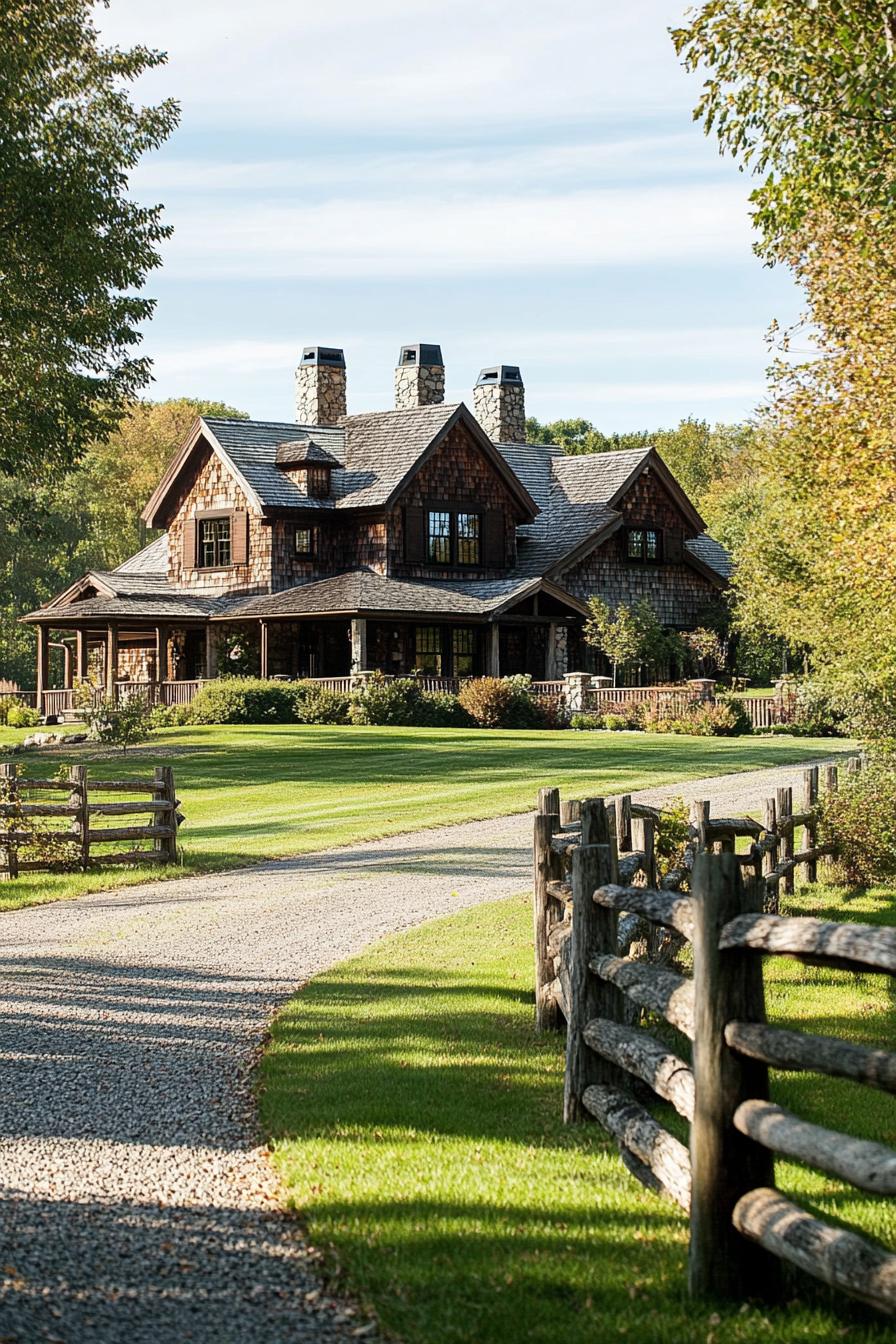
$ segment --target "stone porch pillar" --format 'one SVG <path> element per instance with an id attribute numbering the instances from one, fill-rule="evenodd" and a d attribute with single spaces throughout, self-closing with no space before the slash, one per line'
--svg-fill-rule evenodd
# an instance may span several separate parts
<path id="1" fill-rule="evenodd" d="M 566 708 L 571 713 L 583 712 L 586 708 L 587 692 L 591 682 L 591 676 L 587 673 L 575 672 L 566 674 L 564 696 Z"/>
<path id="2" fill-rule="evenodd" d="M 687 684 L 698 700 L 703 701 L 713 701 L 715 697 L 715 680 L 712 678 L 695 678 L 689 680 Z"/>
<path id="3" fill-rule="evenodd" d="M 549 681 L 565 678 L 568 668 L 568 633 L 566 625 L 562 623 L 553 622 L 549 625 L 548 640 L 546 655 L 545 679 Z"/>
<path id="4" fill-rule="evenodd" d="M 366 618 L 352 618 L 351 623 L 351 670 L 352 674 L 367 670 L 367 625 Z"/>

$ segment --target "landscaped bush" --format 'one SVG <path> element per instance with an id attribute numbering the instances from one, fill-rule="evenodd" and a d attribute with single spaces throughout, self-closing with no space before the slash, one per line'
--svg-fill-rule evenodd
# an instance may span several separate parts
<path id="1" fill-rule="evenodd" d="M 26 728 L 35 727 L 41 723 L 41 716 L 38 710 L 27 705 L 22 701 L 9 699 L 3 706 L 3 712 L 0 722 L 11 728 Z"/>
<path id="2" fill-rule="evenodd" d="M 366 681 L 362 689 L 353 694 L 350 711 L 351 723 L 363 725 L 392 726 L 419 726 L 429 710 L 424 700 L 424 693 L 419 683 L 411 678 L 390 679 L 380 672 L 374 672 Z"/>
<path id="3" fill-rule="evenodd" d="M 532 678 L 524 675 L 504 678 L 484 677 L 471 679 L 462 686 L 459 696 L 460 703 L 477 725 L 484 728 L 528 728 L 540 726 L 538 707 L 530 692 Z"/>
<path id="4" fill-rule="evenodd" d="M 421 726 L 436 727 L 473 727 L 473 720 L 461 704 L 458 696 L 447 692 L 424 692 L 422 696 L 422 708 L 424 716 Z"/>
<path id="5" fill-rule="evenodd" d="M 661 708 L 651 708 L 644 713 L 644 726 L 647 731 L 652 732 L 699 736 L 731 736 L 747 734 L 753 730 L 748 713 L 736 699 L 720 699 L 713 702 L 696 702 L 687 709 L 668 716 L 664 715 Z"/>
<path id="6" fill-rule="evenodd" d="M 542 695 L 534 698 L 533 702 L 537 716 L 537 726 L 547 730 L 558 730 L 567 728 L 569 724 L 568 714 L 562 697 L 558 695 L 546 696 Z"/>
<path id="7" fill-rule="evenodd" d="M 570 717 L 569 724 L 570 728 L 577 730 L 596 730 L 602 728 L 603 724 L 601 715 L 591 712 L 576 712 Z"/>
<path id="8" fill-rule="evenodd" d="M 814 681 L 800 682 L 797 688 L 793 722 L 790 726 L 795 735 L 817 737 L 841 735 L 845 727 L 843 715 L 835 706 L 828 691 L 819 683 Z"/>
<path id="9" fill-rule="evenodd" d="M 155 705 L 149 715 L 150 722 L 153 729 L 160 729 L 184 726 L 192 721 L 192 706 L 181 704 L 179 705 Z"/>
<path id="10" fill-rule="evenodd" d="M 295 707 L 290 685 L 286 683 L 255 678 L 234 678 L 211 681 L 203 685 L 190 706 L 192 722 L 199 724 L 254 724 L 295 722 Z"/>
<path id="11" fill-rule="evenodd" d="M 81 688 L 75 695 L 75 702 L 89 730 L 91 737 L 105 745 L 118 746 L 125 753 L 130 746 L 148 737 L 153 731 L 152 711 L 144 698 L 140 695 L 124 696 L 117 701 L 110 698 L 95 700 L 88 688 Z"/>
<path id="12" fill-rule="evenodd" d="M 841 773 L 839 791 L 822 795 L 821 806 L 820 836 L 822 843 L 833 843 L 836 848 L 836 861 L 846 882 L 863 885 L 892 881 L 896 876 L 896 746 L 890 742 L 886 747 L 877 747 L 863 769 L 855 775 Z"/>
<path id="13" fill-rule="evenodd" d="M 286 685 L 292 699 L 295 721 L 306 724 L 329 725 L 342 725 L 349 722 L 350 697 L 331 690 L 312 681 L 300 681 Z"/>

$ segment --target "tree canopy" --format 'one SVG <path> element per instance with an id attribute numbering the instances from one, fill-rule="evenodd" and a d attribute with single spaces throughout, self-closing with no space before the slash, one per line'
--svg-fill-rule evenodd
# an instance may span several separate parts
<path id="1" fill-rule="evenodd" d="M 896 9 L 870 0 L 711 0 L 673 37 L 688 66 L 707 73 L 696 115 L 744 165 L 765 175 L 752 193 L 761 254 L 789 266 L 807 297 L 802 325 L 781 337 L 779 357 L 771 369 L 771 399 L 741 479 L 730 488 L 748 490 L 758 505 L 733 541 L 742 624 L 809 647 L 815 667 L 848 694 L 871 684 L 896 701 L 896 297 L 896 164 L 893 153 L 896 124 Z M 814 345 L 808 356 L 797 357 L 795 334 Z"/>
<path id="2" fill-rule="evenodd" d="M 11 677 L 28 686 L 33 680 L 33 633 L 18 623 L 18 617 L 42 603 L 88 569 L 112 569 L 149 540 L 139 515 L 172 455 L 179 448 L 197 415 L 245 417 L 244 413 L 217 402 L 183 399 L 161 402 L 132 401 L 115 432 L 88 447 L 77 470 L 54 475 L 9 477 L 0 493 L 0 677 Z"/>
<path id="3" fill-rule="evenodd" d="M 154 106 L 136 106 L 126 89 L 143 71 L 164 63 L 164 54 L 139 46 L 127 51 L 102 46 L 92 16 L 93 0 L 16 0 L 0 7 L 0 415 L 0 474 L 41 473 L 74 463 L 87 445 L 115 427 L 123 407 L 149 379 L 149 361 L 135 354 L 141 324 L 151 315 L 154 301 L 138 294 L 150 270 L 159 264 L 159 244 L 170 234 L 158 206 L 142 206 L 128 196 L 128 176 L 143 154 L 161 144 L 175 127 L 179 111 L 171 99 Z"/>

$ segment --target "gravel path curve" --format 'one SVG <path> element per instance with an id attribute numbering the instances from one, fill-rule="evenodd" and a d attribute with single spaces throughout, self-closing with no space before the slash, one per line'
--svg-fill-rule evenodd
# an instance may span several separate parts
<path id="1" fill-rule="evenodd" d="M 277 1188 L 257 1136 L 250 1075 L 269 1015 L 300 983 L 383 935 L 480 902 L 514 894 L 529 886 L 531 818 L 525 814 L 401 836 L 223 874 L 137 886 L 0 916 L 0 1045 L 5 1073 L 0 1099 L 0 1179 L 4 1198 L 0 1240 L 0 1344 L 310 1344 L 374 1338 L 373 1328 L 348 1304 L 321 1291 L 317 1254 L 277 1205 Z M 793 767 L 646 791 L 636 796 L 654 802 L 678 793 L 712 798 L 716 813 L 759 803 L 772 786 L 794 780 Z"/>

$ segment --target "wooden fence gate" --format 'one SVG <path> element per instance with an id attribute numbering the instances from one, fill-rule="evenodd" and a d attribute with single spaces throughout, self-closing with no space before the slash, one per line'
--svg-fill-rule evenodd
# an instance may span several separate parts
<path id="1" fill-rule="evenodd" d="M 804 1121 L 769 1101 L 768 1067 L 818 1071 L 896 1093 L 896 1053 L 768 1025 L 764 1005 L 763 955 L 787 955 L 805 963 L 896 975 L 896 929 L 777 915 L 776 890 L 802 862 L 812 873 L 817 859 L 830 853 L 815 842 L 793 853 L 793 832 L 800 824 L 813 832 L 817 819 L 817 771 L 806 783 L 806 804 L 795 814 L 786 794 L 775 799 L 777 831 L 767 831 L 748 818 L 710 819 L 708 803 L 693 805 L 687 892 L 680 890 L 686 874 L 672 872 L 657 886 L 653 844 L 658 815 L 625 799 L 593 799 L 561 807 L 557 790 L 542 790 L 535 822 L 536 1017 L 541 1028 L 567 1025 L 564 1120 L 596 1119 L 617 1140 L 625 1167 L 649 1188 L 674 1199 L 690 1216 L 689 1285 L 692 1295 L 774 1298 L 783 1260 L 886 1313 L 896 1313 L 896 1256 L 858 1234 L 815 1218 L 775 1190 L 774 1153 L 797 1159 L 873 1194 L 896 1195 L 896 1151 Z M 633 930 L 627 920 L 692 946 L 693 976 L 685 976 L 670 966 L 624 956 Z M 674 1108 L 690 1125 L 689 1145 L 682 1144 L 643 1104 L 647 1089 Z M 690 1063 L 639 1023 L 643 1010 L 661 1017 L 692 1043 Z M 736 835 L 751 837 L 748 853 L 734 853 Z M 790 837 L 790 852 L 779 858 L 783 838 Z"/>

